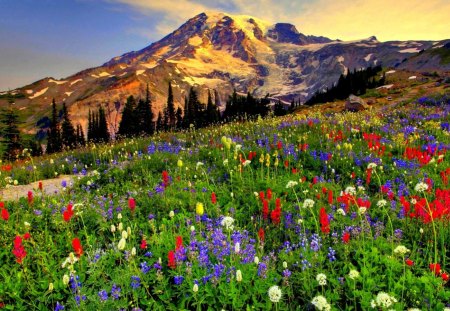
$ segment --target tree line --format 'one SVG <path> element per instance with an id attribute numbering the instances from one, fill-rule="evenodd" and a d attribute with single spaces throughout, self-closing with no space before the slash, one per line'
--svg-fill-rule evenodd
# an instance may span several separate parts
<path id="1" fill-rule="evenodd" d="M 330 88 L 324 89 L 326 90 L 316 92 L 305 104 L 310 106 L 318 103 L 322 103 L 346 99 L 350 94 L 359 95 L 365 94 L 367 89 L 374 88 L 385 84 L 385 74 L 378 80 L 377 75 L 382 69 L 381 65 L 374 67 L 369 67 L 365 69 L 350 71 L 346 74 L 341 74 L 338 81 Z"/>

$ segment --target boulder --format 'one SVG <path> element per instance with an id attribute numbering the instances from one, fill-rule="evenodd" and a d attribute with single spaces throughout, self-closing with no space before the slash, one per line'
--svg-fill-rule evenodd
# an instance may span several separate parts
<path id="1" fill-rule="evenodd" d="M 369 107 L 363 99 L 354 95 L 350 95 L 345 104 L 345 110 L 351 111 L 353 112 L 365 110 L 370 108 Z"/>

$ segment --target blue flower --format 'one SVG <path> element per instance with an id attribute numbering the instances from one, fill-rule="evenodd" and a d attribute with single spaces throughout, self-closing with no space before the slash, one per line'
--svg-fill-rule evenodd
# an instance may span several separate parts
<path id="1" fill-rule="evenodd" d="M 65 309 L 65 307 L 63 305 L 58 302 L 57 302 L 55 307 L 54 310 L 55 311 L 60 311 Z"/>
<path id="2" fill-rule="evenodd" d="M 118 299 L 120 296 L 121 288 L 115 284 L 113 284 L 112 287 L 111 292 L 111 296 L 113 300 Z"/>
<path id="3" fill-rule="evenodd" d="M 140 287 L 140 283 L 141 281 L 139 277 L 137 276 L 131 276 L 131 281 L 130 285 L 132 288 L 133 289 L 138 289 Z"/>
<path id="4" fill-rule="evenodd" d="M 98 292 L 98 295 L 101 301 L 103 302 L 107 300 L 108 298 L 108 293 L 104 290 L 102 290 Z"/>

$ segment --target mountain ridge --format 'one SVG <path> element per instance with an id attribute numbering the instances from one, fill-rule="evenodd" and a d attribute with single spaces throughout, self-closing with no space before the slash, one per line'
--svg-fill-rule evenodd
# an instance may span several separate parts
<path id="1" fill-rule="evenodd" d="M 304 101 L 316 92 L 332 85 L 343 72 L 380 64 L 387 67 L 397 67 L 406 63 L 408 59 L 422 51 L 445 45 L 446 41 L 401 41 L 379 42 L 375 36 L 359 40 L 349 41 L 333 40 L 325 37 L 304 35 L 294 25 L 286 23 L 269 23 L 251 16 L 209 12 L 198 14 L 159 41 L 154 42 L 140 50 L 129 52 L 111 59 L 100 66 L 86 69 L 62 79 L 45 78 L 13 91 L 26 97 L 15 101 L 21 109 L 30 110 L 27 121 L 30 127 L 47 111 L 53 97 L 58 102 L 66 102 L 74 121 L 85 126 L 89 109 L 94 110 L 101 103 L 110 113 L 110 122 L 119 119 L 126 97 L 130 95 L 143 96 L 148 84 L 155 114 L 165 106 L 168 84 L 172 83 L 176 107 L 184 107 L 184 98 L 193 85 L 198 89 L 201 100 L 206 103 L 207 89 L 215 89 L 219 97 L 216 101 L 224 104 L 228 95 L 235 89 L 243 94 L 249 92 L 256 96 L 270 95 L 288 101 L 294 99 Z M 450 70 L 450 65 L 439 65 L 435 59 L 426 69 Z M 420 64 L 413 61 L 408 62 L 408 70 L 421 69 Z"/>

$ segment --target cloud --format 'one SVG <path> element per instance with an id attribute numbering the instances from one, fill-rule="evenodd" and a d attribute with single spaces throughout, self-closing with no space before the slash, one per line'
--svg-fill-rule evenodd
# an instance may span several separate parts
<path id="1" fill-rule="evenodd" d="M 297 26 L 298 30 L 306 34 L 322 35 L 345 40 L 359 39 L 375 35 L 382 41 L 389 40 L 428 39 L 432 40 L 450 38 L 450 20 L 447 15 L 450 10 L 450 0 L 398 0 L 394 2 L 390 0 L 317 0 L 310 1 L 274 0 L 220 0 L 216 1 L 198 0 L 182 0 L 160 1 L 136 0 L 106 0 L 131 7 L 138 13 L 156 20 L 156 24 L 152 30 L 157 32 L 160 36 L 165 36 L 190 18 L 204 11 L 223 11 L 231 13 L 251 15 L 270 22 L 289 22 Z"/>

